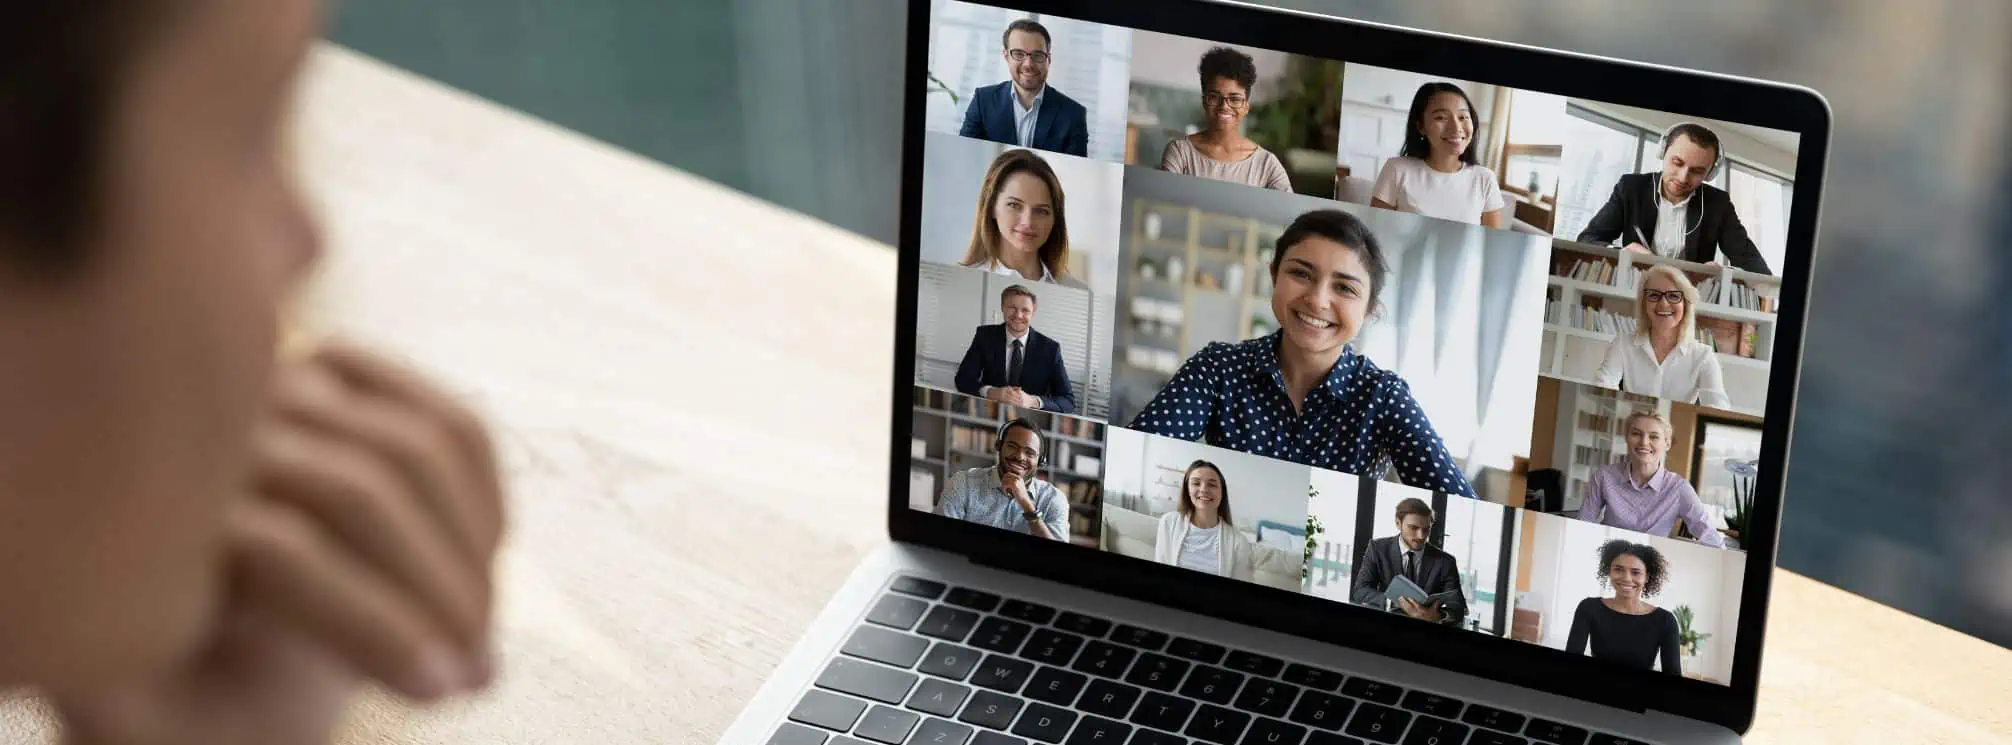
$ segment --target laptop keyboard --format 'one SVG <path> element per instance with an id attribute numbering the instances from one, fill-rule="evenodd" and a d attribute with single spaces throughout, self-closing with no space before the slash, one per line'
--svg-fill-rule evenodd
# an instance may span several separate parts
<path id="1" fill-rule="evenodd" d="M 1466 745 L 1628 745 L 1634 741 L 1392 684 L 1301 664 L 985 592 L 903 575 L 893 582 L 768 741 L 769 745 Z"/>

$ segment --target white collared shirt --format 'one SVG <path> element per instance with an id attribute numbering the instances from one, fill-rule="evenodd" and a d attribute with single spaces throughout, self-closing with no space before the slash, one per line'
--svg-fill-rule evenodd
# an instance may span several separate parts
<path id="1" fill-rule="evenodd" d="M 987 270 L 995 274 L 1010 275 L 1018 278 L 1025 279 L 1017 270 L 994 259 Z M 1042 275 L 1038 282 L 1054 284 L 1058 282 L 1049 267 L 1043 262 L 1042 267 Z"/>
<path id="2" fill-rule="evenodd" d="M 1681 341 L 1663 362 L 1657 363 L 1652 344 L 1648 337 L 1621 333 L 1610 345 L 1594 376 L 1594 384 L 1606 388 L 1619 387 L 1626 392 L 1671 399 L 1683 403 L 1696 403 L 1704 406 L 1725 409 L 1731 406 L 1725 390 L 1721 366 L 1715 351 L 1701 342 Z"/>
<path id="3" fill-rule="evenodd" d="M 1009 84 L 1009 91 L 1012 97 L 1014 110 L 1017 142 L 1018 146 L 1031 148 L 1040 106 L 1047 90 L 1045 86 L 1033 97 L 1032 106 L 1021 106 L 1018 86 Z"/>
<path id="4" fill-rule="evenodd" d="M 1659 181 L 1656 185 L 1655 203 L 1657 210 L 1657 221 L 1651 249 L 1659 255 L 1672 258 L 1681 258 L 1684 251 L 1687 235 L 1689 203 L 1695 201 L 1696 191 L 1683 202 L 1673 203 L 1664 198 Z"/>
<path id="5" fill-rule="evenodd" d="M 1027 356 L 1030 352 L 1029 341 L 1031 337 L 1032 331 L 1031 326 L 1028 331 L 1016 337 L 1009 332 L 1004 345 L 1005 356 L 1010 374 L 1013 344 L 1017 341 L 1022 344 L 1022 363 L 1024 368 Z M 986 397 L 993 388 L 992 386 L 980 386 L 979 397 Z M 1037 408 L 1044 408 L 1046 403 L 1037 396 Z"/>

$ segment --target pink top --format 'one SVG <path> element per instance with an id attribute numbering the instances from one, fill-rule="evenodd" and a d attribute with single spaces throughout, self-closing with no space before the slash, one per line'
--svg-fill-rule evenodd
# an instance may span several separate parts
<path id="1" fill-rule="evenodd" d="M 1594 471 L 1579 516 L 1583 520 L 1659 536 L 1671 536 L 1678 520 L 1682 520 L 1699 543 L 1724 549 L 1724 538 L 1708 522 L 1705 508 L 1691 485 L 1684 479 L 1666 469 L 1660 469 L 1639 487 L 1631 477 L 1629 464 L 1625 461 L 1604 466 Z"/>

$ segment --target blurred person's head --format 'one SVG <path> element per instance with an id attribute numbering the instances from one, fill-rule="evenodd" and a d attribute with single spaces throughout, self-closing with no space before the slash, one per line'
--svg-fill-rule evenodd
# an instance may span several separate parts
<path id="1" fill-rule="evenodd" d="M 1659 593 L 1668 574 L 1668 564 L 1663 555 L 1653 546 L 1617 539 L 1604 544 L 1599 548 L 1600 560 L 1598 579 L 1602 586 L 1612 588 L 1616 599 L 1629 600 L 1647 599 Z"/>
<path id="2" fill-rule="evenodd" d="M 1673 202 L 1684 202 L 1710 177 L 1722 156 L 1719 138 L 1709 128 L 1693 123 L 1682 123 L 1674 127 L 1667 133 L 1662 155 L 1661 192 L 1664 199 Z"/>
<path id="3" fill-rule="evenodd" d="M 1427 545 L 1435 519 L 1434 510 L 1424 501 L 1417 498 L 1406 498 L 1398 503 L 1395 513 L 1398 536 L 1405 549 L 1416 551 Z"/>
<path id="4" fill-rule="evenodd" d="M 1269 270 L 1274 284 L 1271 301 L 1288 353 L 1320 356 L 1334 352 L 1354 339 L 1376 311 L 1388 270 L 1378 239 L 1359 218 L 1338 210 L 1316 210 L 1298 216 L 1277 239 Z"/>
<path id="5" fill-rule="evenodd" d="M 997 466 L 1003 476 L 1023 480 L 1033 477 L 1040 463 L 1042 443 L 1040 434 L 1032 422 L 1024 418 L 1015 418 L 1003 426 L 997 453 Z"/>
<path id="6" fill-rule="evenodd" d="M 1052 60 L 1051 53 L 1051 36 L 1043 25 L 1031 19 L 1020 19 L 1011 23 L 1002 35 L 1002 56 L 1008 65 L 1014 85 L 1021 90 L 1036 94 L 1044 88 Z"/>
<path id="7" fill-rule="evenodd" d="M 1476 165 L 1473 106 L 1465 91 L 1453 83 L 1434 82 L 1423 85 L 1416 91 L 1407 116 L 1406 140 L 1399 155 L 1430 162 L 1453 160 L 1465 165 Z"/>
<path id="8" fill-rule="evenodd" d="M 295 78 L 320 25 L 316 0 L 31 0 L 10 4 L 0 30 L 0 382 L 0 551 L 0 673 L 57 690 L 159 672 L 191 649 L 221 606 L 222 518 L 226 502 L 243 490 L 252 430 L 267 395 L 274 363 L 279 308 L 316 260 L 318 231 L 296 193 L 281 152 Z M 50 645 L 51 639 L 92 639 L 90 646 Z"/>
<path id="9" fill-rule="evenodd" d="M 1205 129 L 1218 132 L 1237 132 L 1250 108 L 1250 96 L 1257 77 L 1257 71 L 1253 57 L 1229 47 L 1214 47 L 1203 55 L 1198 66 L 1202 95 Z"/>
<path id="10" fill-rule="evenodd" d="M 1644 271 L 1637 289 L 1636 308 L 1637 336 L 1648 338 L 1674 338 L 1678 343 L 1695 338 L 1695 312 L 1698 296 L 1696 288 L 1681 271 L 1672 266 L 1659 264 Z"/>
<path id="11" fill-rule="evenodd" d="M 1001 309 L 1006 329 L 1012 337 L 1025 334 L 1031 327 L 1038 303 L 1037 297 L 1025 287 L 1020 285 L 1011 285 L 1001 292 Z"/>
<path id="12" fill-rule="evenodd" d="M 1228 501 L 1226 480 L 1217 466 L 1205 460 L 1196 460 L 1186 470 L 1183 477 L 1179 512 L 1193 521 L 1207 522 L 1212 516 L 1225 524 L 1233 524 L 1230 505 Z"/>
<path id="13" fill-rule="evenodd" d="M 1629 459 L 1632 470 L 1637 473 L 1652 473 L 1661 468 L 1667 453 L 1673 429 L 1668 420 L 1657 410 L 1644 408 L 1631 411 L 1625 423 L 1625 438 L 1629 451 Z"/>
<path id="14" fill-rule="evenodd" d="M 972 238 L 963 265 L 976 266 L 997 262 L 1012 267 L 1023 266 L 1029 259 L 1035 259 L 1059 280 L 1066 272 L 1070 260 L 1063 190 L 1059 178 L 1044 159 L 1029 150 L 1015 149 L 1002 153 L 990 167 L 981 190 Z"/>

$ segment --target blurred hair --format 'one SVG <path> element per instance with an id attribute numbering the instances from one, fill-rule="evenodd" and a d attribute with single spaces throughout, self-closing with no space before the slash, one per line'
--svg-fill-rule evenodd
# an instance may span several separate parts
<path id="1" fill-rule="evenodd" d="M 1014 296 L 1022 296 L 1026 297 L 1038 307 L 1038 297 L 1023 285 L 1015 284 L 1004 289 L 1001 294 L 1001 305 Z"/>
<path id="2" fill-rule="evenodd" d="M 1415 497 L 1401 500 L 1397 505 L 1395 513 L 1396 520 L 1402 523 L 1407 516 L 1414 515 L 1423 516 L 1429 523 L 1435 520 L 1434 512 L 1428 503 Z"/>
<path id="3" fill-rule="evenodd" d="M 1248 93 L 1254 86 L 1257 78 L 1257 70 L 1254 60 L 1250 55 L 1226 46 L 1219 46 L 1211 49 L 1202 56 L 1199 63 L 1198 71 L 1202 88 L 1206 92 L 1211 81 L 1219 78 L 1229 80 L 1238 84 Z"/>
<path id="4" fill-rule="evenodd" d="M 1636 419 L 1648 419 L 1654 421 L 1660 428 L 1666 441 L 1673 436 L 1673 426 L 1665 416 L 1657 410 L 1648 408 L 1636 408 L 1630 412 L 1623 424 L 1630 427 Z"/>
<path id="5" fill-rule="evenodd" d="M 1714 132 L 1703 125 L 1691 122 L 1683 122 L 1672 127 L 1665 134 L 1659 153 L 1666 156 L 1668 148 L 1680 136 L 1687 138 L 1699 146 L 1713 151 L 1713 164 L 1707 171 L 1707 179 L 1716 177 L 1723 156 L 1720 140 Z"/>
<path id="6" fill-rule="evenodd" d="M 1431 153 L 1429 141 L 1421 132 L 1428 107 L 1433 97 L 1442 93 L 1451 93 L 1459 96 L 1469 112 L 1470 123 L 1474 121 L 1476 114 L 1470 98 L 1459 86 L 1446 82 L 1432 82 L 1421 85 L 1414 96 L 1407 119 L 1404 143 L 1400 152 L 1400 156 L 1424 160 L 1428 159 Z M 1458 157 L 1464 165 L 1478 165 L 1478 159 L 1475 154 L 1478 138 L 1470 136 L 1466 149 Z"/>
<path id="7" fill-rule="evenodd" d="M 1017 31 L 1022 32 L 1039 34 L 1043 39 L 1044 48 L 1052 50 L 1052 38 L 1048 30 L 1040 23 L 1030 18 L 1022 18 L 1012 22 L 1002 34 L 1002 48 L 1009 48 L 1011 34 Z"/>

